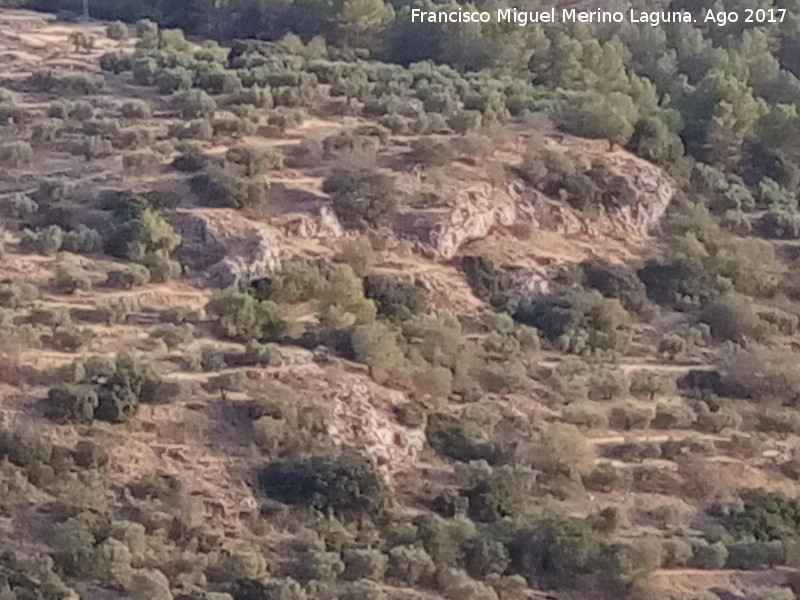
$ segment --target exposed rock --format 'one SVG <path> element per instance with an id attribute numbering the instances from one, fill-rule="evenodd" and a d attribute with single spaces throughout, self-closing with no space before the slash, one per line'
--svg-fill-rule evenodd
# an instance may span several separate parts
<path id="1" fill-rule="evenodd" d="M 452 208 L 414 212 L 406 215 L 400 229 L 404 232 L 416 230 L 412 236 L 421 242 L 423 250 L 434 257 L 447 260 L 452 259 L 465 243 L 485 238 L 497 227 L 509 227 L 526 224 L 535 228 L 571 235 L 580 235 L 590 238 L 605 236 L 643 237 L 656 227 L 676 191 L 675 185 L 661 169 L 631 155 L 620 152 L 612 155 L 600 155 L 595 158 L 604 163 L 611 170 L 626 179 L 635 196 L 633 204 L 622 208 L 601 208 L 590 214 L 574 210 L 562 201 L 557 201 L 530 187 L 520 180 L 513 181 L 504 189 L 499 189 L 484 181 L 472 182 L 454 192 L 448 203 Z"/>
<path id="2" fill-rule="evenodd" d="M 307 214 L 302 214 L 298 215 L 283 225 L 282 230 L 283 234 L 289 237 L 310 238 L 336 238 L 344 236 L 344 229 L 332 209 L 327 206 L 321 206 L 317 217 Z"/>
<path id="3" fill-rule="evenodd" d="M 178 252 L 179 261 L 194 271 L 201 273 L 207 284 L 216 287 L 225 287 L 266 276 L 278 265 L 283 255 L 281 248 L 279 232 L 271 226 L 246 219 L 237 213 L 228 210 L 199 209 L 177 213 L 172 220 L 183 240 Z"/>
<path id="4" fill-rule="evenodd" d="M 387 416 L 389 407 L 380 405 L 387 404 L 386 399 L 376 397 L 371 384 L 354 377 L 348 377 L 340 381 L 340 387 L 331 391 L 326 399 L 332 410 L 332 418 L 328 428 L 329 435 L 338 445 L 362 448 L 373 457 L 379 467 L 387 476 L 388 480 L 401 469 L 414 463 L 425 442 L 424 432 L 420 429 L 410 429 L 393 421 Z"/>

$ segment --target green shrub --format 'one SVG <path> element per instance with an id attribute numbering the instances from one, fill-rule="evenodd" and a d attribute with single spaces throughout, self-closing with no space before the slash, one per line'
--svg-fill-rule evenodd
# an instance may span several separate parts
<path id="1" fill-rule="evenodd" d="M 99 60 L 99 66 L 103 71 L 112 72 L 115 74 L 119 74 L 123 72 L 132 70 L 134 62 L 133 55 L 125 52 L 107 52 L 102 55 Z"/>
<path id="2" fill-rule="evenodd" d="M 31 305 L 41 295 L 37 286 L 23 282 L 18 284 L 6 283 L 0 283 L 0 307 L 12 309 L 20 309 Z"/>
<path id="3" fill-rule="evenodd" d="M 676 384 L 675 377 L 667 373 L 661 373 L 657 371 L 636 371 L 630 375 L 630 393 L 635 397 L 654 401 L 656 396 L 666 396 L 674 394 L 677 388 Z"/>
<path id="4" fill-rule="evenodd" d="M 685 403 L 659 403 L 656 408 L 656 412 L 651 424 L 654 429 L 686 429 L 691 428 L 697 418 L 697 414 Z"/>
<path id="5" fill-rule="evenodd" d="M 192 89 L 176 93 L 172 96 L 171 101 L 172 106 L 180 115 L 184 120 L 212 117 L 217 108 L 216 103 L 212 97 L 202 90 Z"/>
<path id="6" fill-rule="evenodd" d="M 685 567 L 691 563 L 694 557 L 694 549 L 691 543 L 686 538 L 674 537 L 663 540 L 662 546 L 663 552 L 663 566 L 666 568 L 678 568 Z"/>
<path id="7" fill-rule="evenodd" d="M 94 566 L 94 548 L 96 539 L 84 522 L 76 518 L 72 518 L 64 522 L 55 525 L 52 540 L 54 550 L 53 557 L 57 565 L 67 573 L 73 575 L 86 574 L 91 572 Z"/>
<path id="8" fill-rule="evenodd" d="M 140 151 L 123 154 L 122 161 L 123 169 L 126 174 L 142 175 L 152 171 L 159 165 L 161 161 L 159 157 L 150 150 L 144 150 Z"/>
<path id="9" fill-rule="evenodd" d="M 589 259 L 579 264 L 582 274 L 582 281 L 585 286 L 598 291 L 605 297 L 618 299 L 626 310 L 634 312 L 641 312 L 647 302 L 646 288 L 633 270 L 621 265 L 612 264 L 607 261 L 596 259 Z"/>
<path id="10" fill-rule="evenodd" d="M 32 232 L 29 228 L 24 230 L 20 242 L 20 248 L 25 251 L 32 252 L 36 252 L 45 255 L 54 255 L 61 249 L 64 241 L 64 232 L 58 225 L 52 225 L 44 229 Z"/>
<path id="11" fill-rule="evenodd" d="M 599 554 L 599 544 L 594 535 L 582 524 L 577 522 L 549 520 L 545 521 L 531 529 L 521 530 L 511 552 L 511 557 L 517 571 L 531 581 L 539 581 L 552 588 L 566 587 L 573 583 L 575 577 L 589 570 Z"/>
<path id="12" fill-rule="evenodd" d="M 121 116 L 127 119 L 149 119 L 152 115 L 150 104 L 143 100 L 131 100 L 123 103 L 120 109 Z"/>
<path id="13" fill-rule="evenodd" d="M 763 412 L 759 412 L 758 419 L 758 426 L 761 431 L 786 435 L 800 432 L 800 416 L 794 408 L 767 408 Z"/>
<path id="14" fill-rule="evenodd" d="M 800 216 L 796 213 L 778 209 L 773 209 L 763 214 L 759 219 L 756 224 L 760 232 L 767 237 L 772 238 L 797 239 L 800 235 Z"/>
<path id="15" fill-rule="evenodd" d="M 445 141 L 428 137 L 424 137 L 412 142 L 410 151 L 407 156 L 413 163 L 421 165 L 423 167 L 441 167 L 450 163 L 453 160 L 451 146 Z"/>
<path id="16" fill-rule="evenodd" d="M 536 328 L 539 332 L 559 349 L 579 354 L 600 351 L 610 351 L 625 352 L 630 341 L 629 326 L 629 316 L 618 300 L 605 298 L 597 291 L 585 292 L 572 290 L 563 294 L 542 294 L 528 296 L 522 299 L 514 313 L 515 320 Z"/>
<path id="17" fill-rule="evenodd" d="M 49 282 L 52 289 L 58 293 L 69 294 L 73 294 L 78 290 L 87 290 L 91 288 L 92 283 L 87 273 L 77 266 L 68 263 L 58 265 L 54 275 Z"/>
<path id="18" fill-rule="evenodd" d="M 483 537 L 477 537 L 470 541 L 467 546 L 465 560 L 467 570 L 474 578 L 483 579 L 491 575 L 502 575 L 510 565 L 510 558 L 506 546 L 501 542 Z"/>
<path id="19" fill-rule="evenodd" d="M 149 283 L 150 279 L 150 273 L 146 266 L 140 265 L 130 265 L 122 269 L 109 271 L 105 285 L 109 287 L 123 289 L 131 289 Z"/>
<path id="20" fill-rule="evenodd" d="M 239 175 L 229 170 L 214 168 L 197 174 L 189 181 L 192 191 L 197 194 L 203 204 L 207 206 L 236 208 L 240 209 L 262 207 L 266 200 L 266 188 L 265 184 Z"/>
<path id="21" fill-rule="evenodd" d="M 116 21 L 108 25 L 106 29 L 106 34 L 108 38 L 117 41 L 122 41 L 128 39 L 129 33 L 127 25 L 121 21 Z"/>
<path id="22" fill-rule="evenodd" d="M 433 576 L 436 570 L 436 565 L 430 556 L 420 544 L 399 545 L 389 549 L 387 575 L 408 585 L 414 586 L 428 582 Z"/>
<path id="23" fill-rule="evenodd" d="M 60 385 L 49 390 L 45 403 L 45 415 L 54 420 L 63 423 L 87 423 L 92 421 L 94 417 L 94 412 L 98 405 L 98 396 L 90 386 Z"/>
<path id="24" fill-rule="evenodd" d="M 19 168 L 29 164 L 33 161 L 34 155 L 34 151 L 32 147 L 28 142 L 22 141 L 16 141 L 0 145 L 0 164 L 14 168 Z"/>
<path id="25" fill-rule="evenodd" d="M 593 403 L 585 403 L 571 404 L 564 408 L 561 419 L 565 422 L 587 430 L 592 429 L 601 429 L 608 426 L 608 420 L 603 410 L 599 408 Z"/>
<path id="26" fill-rule="evenodd" d="M 331 195 L 335 212 L 346 226 L 357 228 L 377 227 L 388 224 L 398 208 L 393 180 L 387 175 L 374 168 L 361 167 L 341 168 L 334 169 L 334 173 L 323 182 L 323 191 Z"/>
<path id="27" fill-rule="evenodd" d="M 611 411 L 609 417 L 609 423 L 612 428 L 617 429 L 631 430 L 638 429 L 647 429 L 650 425 L 653 415 L 652 409 L 644 407 L 640 407 L 630 403 L 622 406 L 614 407 Z"/>
<path id="28" fill-rule="evenodd" d="M 340 596 L 340 600 L 386 600 L 389 598 L 378 583 L 366 579 L 353 582 L 346 585 Z"/>
<path id="29" fill-rule="evenodd" d="M 776 540 L 788 540 L 792 539 L 800 521 L 800 501 L 793 498 L 787 498 L 779 494 L 767 492 L 763 490 L 751 490 L 742 494 L 743 505 L 739 508 L 726 512 L 719 512 L 717 516 L 729 534 L 739 539 L 751 539 L 764 542 Z"/>
<path id="30" fill-rule="evenodd" d="M 345 515 L 378 516 L 384 511 L 389 500 L 381 478 L 371 460 L 358 453 L 346 452 L 334 457 L 315 456 L 311 458 L 270 463 L 260 471 L 258 477 L 259 485 L 269 496 L 285 503 L 301 505 Z"/>
<path id="31" fill-rule="evenodd" d="M 594 446 L 590 443 L 577 427 L 564 423 L 553 423 L 542 432 L 534 463 L 545 472 L 556 473 L 586 475 L 594 468 L 596 453 Z"/>
<path id="32" fill-rule="evenodd" d="M 762 541 L 733 541 L 726 544 L 729 553 L 726 568 L 745 570 L 757 570 L 769 568 L 783 564 L 785 559 L 783 545 L 781 541 L 766 542 Z"/>
<path id="33" fill-rule="evenodd" d="M 107 157 L 113 155 L 114 149 L 111 140 L 105 139 L 98 136 L 84 136 L 81 140 L 74 145 L 72 150 L 73 154 L 80 155 L 85 158 L 87 162 L 95 159 Z"/>
<path id="34" fill-rule="evenodd" d="M 52 118 L 38 123 L 33 128 L 31 134 L 32 141 L 39 143 L 53 142 L 60 138 L 64 130 L 64 120 Z"/>
<path id="35" fill-rule="evenodd" d="M 276 170 L 282 168 L 283 164 L 283 152 L 278 148 L 269 146 L 265 147 L 240 145 L 230 148 L 226 154 L 225 160 L 242 168 L 245 176 L 250 177 L 260 174 L 268 170 Z"/>
<path id="36" fill-rule="evenodd" d="M 252 135 L 256 133 L 257 129 L 257 123 L 247 118 L 241 118 L 233 113 L 221 113 L 220 115 L 212 119 L 211 123 L 213 130 L 215 136 L 227 136 L 237 138 L 247 135 Z"/>
<path id="37" fill-rule="evenodd" d="M 298 559 L 295 571 L 296 577 L 301 581 L 334 581 L 343 573 L 345 566 L 337 552 L 330 552 L 310 551 L 301 555 Z"/>
<path id="38" fill-rule="evenodd" d="M 191 89 L 193 82 L 192 75 L 186 68 L 178 67 L 164 69 L 157 75 L 155 82 L 160 94 L 166 95 Z M 199 116 L 203 112 L 211 113 L 214 109 L 210 108 L 213 98 L 194 95 L 173 99 L 172 105 L 176 110 L 180 110 L 185 119 Z"/>
<path id="39" fill-rule="evenodd" d="M 381 582 L 386 572 L 388 563 L 388 557 L 378 549 L 366 549 L 353 548 L 343 550 L 342 557 L 345 565 L 345 569 L 343 573 L 343 578 L 349 581 L 353 581 L 365 579 Z"/>
<path id="40" fill-rule="evenodd" d="M 725 566 L 728 558 L 728 551 L 725 545 L 721 542 L 717 542 L 710 544 L 703 540 L 699 540 L 692 543 L 694 555 L 690 563 L 691 567 L 702 569 L 716 570 L 721 569 Z"/>
<path id="41" fill-rule="evenodd" d="M 796 405 L 800 399 L 800 372 L 796 369 L 794 354 L 783 349 L 749 344 L 746 349 L 732 348 L 721 353 L 718 362 L 722 375 L 722 384 L 733 394 L 747 397 L 758 403 L 778 403 L 790 406 Z"/>
<path id="42" fill-rule="evenodd" d="M 205 119 L 197 119 L 184 123 L 170 124 L 168 131 L 168 135 L 173 138 L 182 139 L 190 139 L 202 141 L 209 141 L 213 138 L 214 130 L 209 120 Z"/>
<path id="43" fill-rule="evenodd" d="M 193 144 L 187 147 L 183 152 L 173 159 L 171 166 L 178 171 L 187 172 L 196 172 L 205 168 L 206 164 L 206 156 L 201 146 Z"/>

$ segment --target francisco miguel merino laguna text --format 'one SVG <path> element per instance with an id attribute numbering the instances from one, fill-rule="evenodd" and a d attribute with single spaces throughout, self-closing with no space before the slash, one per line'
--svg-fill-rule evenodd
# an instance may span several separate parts
<path id="1" fill-rule="evenodd" d="M 695 18 L 687 11 L 661 11 L 645 12 L 631 9 L 627 15 L 621 11 L 612 11 L 598 10 L 582 11 L 575 9 L 562 9 L 559 13 L 555 7 L 544 11 L 527 11 L 514 8 L 496 9 L 494 20 L 490 11 L 425 11 L 415 8 L 411 10 L 411 21 L 417 23 L 514 23 L 523 27 L 529 24 L 565 22 L 586 23 L 623 23 L 627 17 L 630 22 L 658 26 L 663 23 L 693 23 Z M 709 20 L 707 14 L 704 20 Z"/>

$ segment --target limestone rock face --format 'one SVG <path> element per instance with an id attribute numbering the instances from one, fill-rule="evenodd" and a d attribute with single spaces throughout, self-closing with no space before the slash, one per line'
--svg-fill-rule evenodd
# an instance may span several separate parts
<path id="1" fill-rule="evenodd" d="M 327 430 L 332 440 L 342 446 L 363 448 L 373 459 L 391 483 L 392 476 L 404 467 L 413 465 L 425 442 L 424 432 L 420 429 L 410 429 L 391 420 L 384 406 L 386 399 L 377 397 L 369 383 L 363 380 L 353 379 L 345 379 L 341 386 L 331 391 L 327 400 L 332 408 L 332 418 Z"/>
<path id="2" fill-rule="evenodd" d="M 407 216 L 408 227 L 418 229 L 415 236 L 431 256 L 446 260 L 452 259 L 464 244 L 485 238 L 494 228 L 524 225 L 568 235 L 580 235 L 590 238 L 606 236 L 615 237 L 644 237 L 656 227 L 676 191 L 675 184 L 660 168 L 623 152 L 597 158 L 613 172 L 624 177 L 636 196 L 632 205 L 619 208 L 602 207 L 590 214 L 575 210 L 562 201 L 553 199 L 517 180 L 510 183 L 504 189 L 491 186 L 488 182 L 472 182 L 466 188 L 455 190 L 449 202 L 451 208 L 446 211 L 429 211 L 424 215 Z"/>
<path id="3" fill-rule="evenodd" d="M 207 284 L 214 287 L 225 287 L 266 276 L 278 265 L 283 255 L 278 230 L 268 225 L 246 219 L 232 211 L 207 209 L 179 212 L 172 219 L 174 227 L 182 236 L 182 244 L 177 253 L 181 263 L 202 276 Z"/>

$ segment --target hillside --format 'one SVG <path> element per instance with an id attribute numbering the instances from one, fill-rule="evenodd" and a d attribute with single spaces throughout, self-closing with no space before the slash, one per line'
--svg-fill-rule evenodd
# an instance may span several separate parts
<path id="1" fill-rule="evenodd" d="M 743 599 L 784 600 L 798 587 L 798 434 L 798 224 L 792 153 L 798 122 L 788 69 L 778 68 L 784 99 L 694 73 L 686 97 L 715 98 L 713 128 L 702 140 L 688 100 L 677 109 L 623 66 L 630 95 L 604 90 L 610 106 L 545 78 L 458 69 L 426 62 L 404 65 L 343 57 L 313 39 L 239 40 L 223 45 L 151 23 L 68 22 L 45 13 L 0 8 L 0 503 L 0 598 L 291 600 Z M 603 43 L 601 67 L 614 71 L 616 41 Z M 581 75 L 598 70 L 586 39 Z M 637 103 L 630 123 L 620 117 L 632 97 Z"/>

